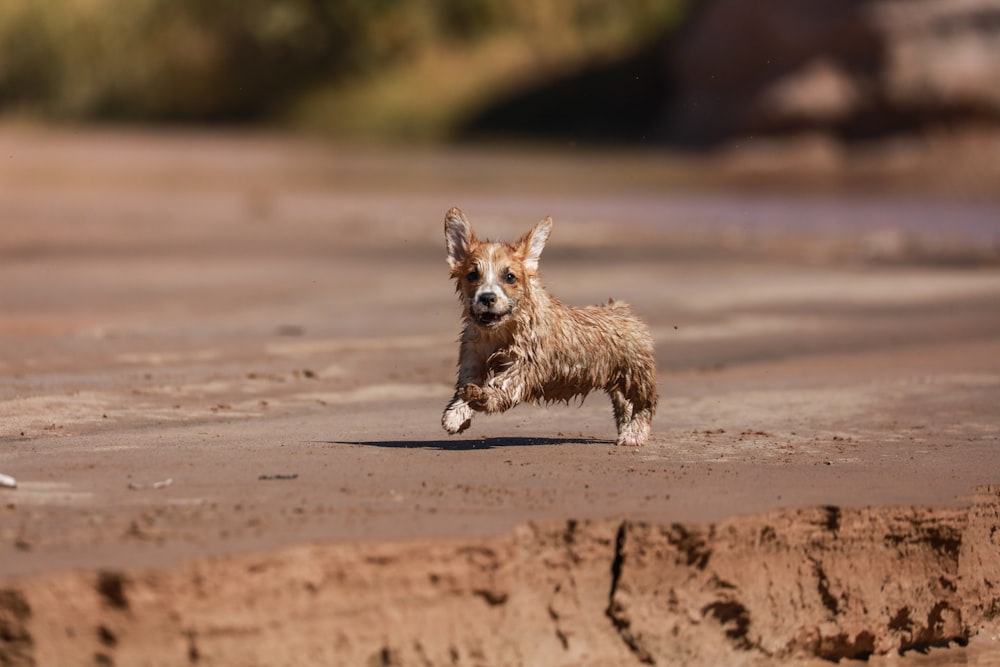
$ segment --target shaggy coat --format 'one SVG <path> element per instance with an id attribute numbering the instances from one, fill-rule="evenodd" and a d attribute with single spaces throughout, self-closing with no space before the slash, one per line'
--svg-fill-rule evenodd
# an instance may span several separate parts
<path id="1" fill-rule="evenodd" d="M 505 411 L 522 402 L 568 401 L 600 389 L 610 395 L 618 432 L 617 445 L 642 445 L 648 440 L 657 400 L 653 341 L 647 327 L 624 302 L 612 300 L 606 305 L 577 308 L 564 305 L 545 291 L 537 274 L 538 261 L 553 224 L 550 217 L 543 220 L 514 244 L 478 241 L 462 211 L 451 208 L 444 221 L 449 266 L 463 305 L 464 316 L 455 395 L 444 411 L 442 425 L 452 435 L 468 428 L 475 412 L 497 413 Z"/>

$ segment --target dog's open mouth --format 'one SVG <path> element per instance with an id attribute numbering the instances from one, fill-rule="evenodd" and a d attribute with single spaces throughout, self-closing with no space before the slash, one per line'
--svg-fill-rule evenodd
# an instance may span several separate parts
<path id="1" fill-rule="evenodd" d="M 495 313 L 487 311 L 481 312 L 473 313 L 473 317 L 478 324 L 485 326 L 493 326 L 501 322 L 509 313 Z"/>

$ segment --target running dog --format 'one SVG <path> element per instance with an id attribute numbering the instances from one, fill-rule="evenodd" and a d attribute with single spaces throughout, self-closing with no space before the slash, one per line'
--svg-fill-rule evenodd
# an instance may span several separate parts
<path id="1" fill-rule="evenodd" d="M 603 389 L 611 398 L 618 433 L 616 445 L 641 446 L 648 441 L 657 400 L 654 346 L 650 331 L 625 302 L 610 300 L 608 304 L 578 308 L 564 305 L 547 293 L 538 276 L 539 259 L 553 225 L 548 216 L 513 244 L 478 240 L 464 214 L 455 207 L 446 214 L 444 227 L 448 262 L 464 311 L 455 395 L 444 411 L 441 424 L 449 434 L 459 433 L 469 428 L 475 412 L 500 413 L 522 403 L 565 401 Z"/>

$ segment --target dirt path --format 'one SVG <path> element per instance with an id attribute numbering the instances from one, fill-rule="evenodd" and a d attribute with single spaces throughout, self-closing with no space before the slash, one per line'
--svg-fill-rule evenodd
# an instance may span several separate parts
<path id="1" fill-rule="evenodd" d="M 15 664 L 128 664 L 330 664 L 310 638 L 336 625 L 341 663 L 418 664 L 455 658 L 459 664 L 551 664 L 718 661 L 708 646 L 745 660 L 863 655 L 975 637 L 976 656 L 992 650 L 1000 598 L 997 560 L 988 558 L 993 500 L 971 521 L 968 499 L 1000 476 L 1000 272 L 996 260 L 1000 204 L 912 196 L 691 191 L 677 165 L 648 157 L 610 156 L 601 161 L 510 153 L 341 151 L 282 139 L 187 134 L 63 133 L 0 130 L 0 471 L 18 479 L 18 489 L 0 491 L 0 634 L 0 656 Z M 438 422 L 453 381 L 459 309 L 446 276 L 440 220 L 454 204 L 494 236 L 514 237 L 546 213 L 556 219 L 541 271 L 551 291 L 573 305 L 625 297 L 655 331 L 662 397 L 651 444 L 640 450 L 616 449 L 609 403 L 596 394 L 581 406 L 529 407 L 478 421 L 462 437 L 447 437 Z M 689 587 L 664 618 L 669 576 L 652 574 L 671 562 Z M 462 617 L 503 632 L 460 643 L 428 628 L 460 634 Z M 580 526 L 583 546 L 547 560 L 569 525 Z M 779 566 L 815 594 L 776 594 Z M 715 555 L 705 569 L 686 561 L 698 539 Z M 627 615 L 615 601 L 625 589 L 646 594 Z M 824 527 L 831 507 L 844 514 L 842 534 Z M 765 625 L 786 595 L 785 627 Z M 573 599 L 539 597 L 546 587 L 565 591 L 572 579 Z M 892 599 L 870 588 L 889 579 L 899 590 Z M 663 633 L 669 626 L 693 640 L 673 645 Z M 765 525 L 776 531 L 778 548 L 761 543 Z M 257 637 L 255 659 L 245 656 L 245 636 Z M 253 573 L 271 568 L 276 577 L 266 585 Z M 284 612 L 303 624 L 274 625 Z M 552 579 L 564 560 L 570 580 Z M 437 611 L 414 620 L 425 603 Z"/>

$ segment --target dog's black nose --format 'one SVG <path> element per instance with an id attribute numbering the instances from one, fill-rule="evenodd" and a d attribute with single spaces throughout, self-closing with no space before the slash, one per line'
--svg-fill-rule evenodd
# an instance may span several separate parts
<path id="1" fill-rule="evenodd" d="M 485 292 L 479 295 L 478 300 L 481 305 L 488 307 L 492 307 L 495 303 L 497 299 L 495 294 L 491 292 Z"/>

